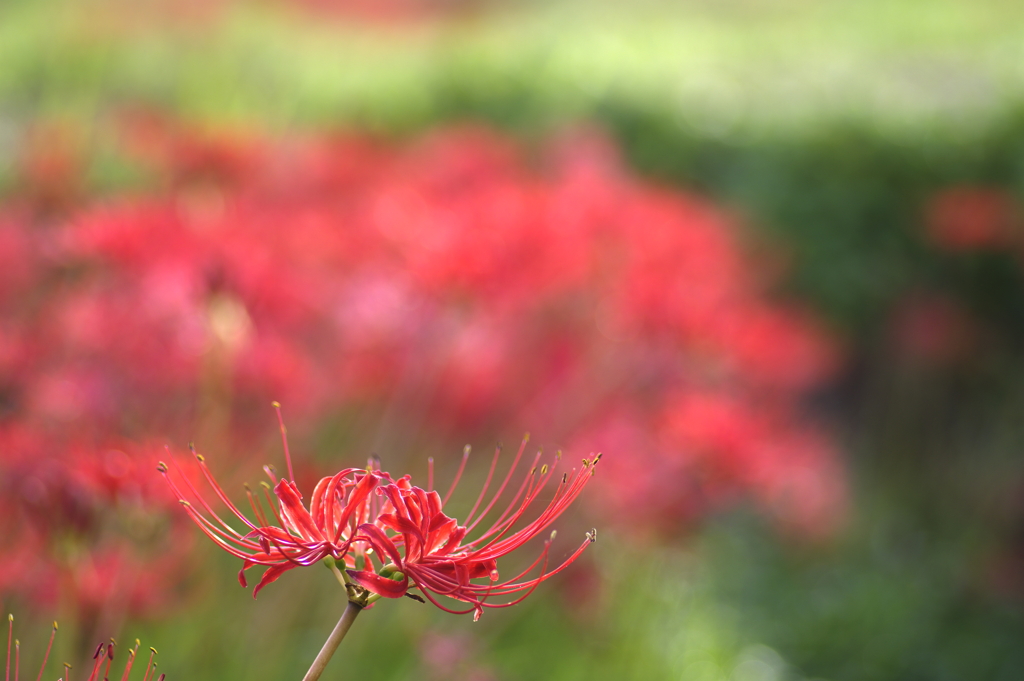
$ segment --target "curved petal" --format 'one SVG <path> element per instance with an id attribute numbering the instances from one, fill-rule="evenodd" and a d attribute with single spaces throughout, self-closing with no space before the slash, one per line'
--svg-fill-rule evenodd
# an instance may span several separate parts
<path id="1" fill-rule="evenodd" d="M 404 566 L 401 555 L 391 539 L 386 536 L 382 530 L 374 525 L 368 523 L 359 526 L 358 530 L 361 534 L 363 539 L 369 542 L 379 556 L 387 555 L 391 561 L 400 567 Z"/>
<path id="2" fill-rule="evenodd" d="M 283 573 L 297 566 L 291 563 L 286 563 L 269 567 L 264 573 L 260 581 L 254 590 L 253 597 L 256 598 L 260 590 L 265 586 L 277 580 Z"/>
<path id="3" fill-rule="evenodd" d="M 296 484 L 282 478 L 274 488 L 274 492 L 280 502 L 280 508 L 283 520 L 292 527 L 286 528 L 293 530 L 305 540 L 312 540 L 323 541 L 324 537 L 314 523 L 312 518 L 303 505 Z"/>
<path id="4" fill-rule="evenodd" d="M 371 592 L 387 598 L 400 598 L 407 592 L 409 585 L 408 575 L 399 580 L 383 577 L 373 572 L 366 571 L 345 570 L 351 579 L 364 588 Z"/>

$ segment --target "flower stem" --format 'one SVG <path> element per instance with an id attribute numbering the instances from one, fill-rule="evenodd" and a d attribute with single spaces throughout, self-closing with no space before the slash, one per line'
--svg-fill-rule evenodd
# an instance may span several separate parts
<path id="1" fill-rule="evenodd" d="M 328 663 L 359 613 L 363 607 L 349 600 L 344 612 L 302 681 L 317 681 L 320 677 Z"/>

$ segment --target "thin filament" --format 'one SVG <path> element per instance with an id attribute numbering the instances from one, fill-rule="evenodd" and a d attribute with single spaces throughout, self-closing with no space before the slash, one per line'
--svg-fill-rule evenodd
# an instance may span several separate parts
<path id="1" fill-rule="evenodd" d="M 275 409 L 279 423 L 283 446 L 285 456 L 288 470 L 289 478 L 294 482 L 295 478 L 287 440 L 287 431 L 283 421 L 281 410 L 281 406 L 279 402 L 276 401 L 271 404 Z"/>
<path id="2" fill-rule="evenodd" d="M 455 489 L 463 473 L 469 456 L 471 451 L 471 446 L 465 445 L 463 453 L 463 457 L 457 472 L 454 478 L 450 488 L 442 501 L 442 506 L 447 504 L 448 501 Z"/>
<path id="3" fill-rule="evenodd" d="M 51 634 L 44 656 L 37 680 L 37 681 L 41 681 L 51 650 L 57 628 L 57 623 L 54 621 Z"/>
<path id="4" fill-rule="evenodd" d="M 474 505 L 469 513 L 466 517 L 465 523 L 468 525 L 483 499 L 492 480 L 496 465 L 501 452 L 501 447 L 499 444 L 496 448 L 488 474 L 480 493 Z"/>

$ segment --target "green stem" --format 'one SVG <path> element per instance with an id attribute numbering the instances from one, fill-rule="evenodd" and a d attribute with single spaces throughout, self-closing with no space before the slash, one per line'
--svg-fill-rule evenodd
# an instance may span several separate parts
<path id="1" fill-rule="evenodd" d="M 328 663 L 359 613 L 363 607 L 349 600 L 344 612 L 302 681 L 317 681 L 320 677 Z"/>

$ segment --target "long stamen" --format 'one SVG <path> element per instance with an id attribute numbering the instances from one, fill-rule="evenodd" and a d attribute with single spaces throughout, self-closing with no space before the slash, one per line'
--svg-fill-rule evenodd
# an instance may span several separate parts
<path id="1" fill-rule="evenodd" d="M 532 502 L 543 488 L 554 471 L 544 466 L 541 470 L 543 476 L 532 496 L 528 495 L 521 508 L 501 533 L 478 550 L 478 556 L 485 557 L 498 556 L 527 540 L 543 530 L 561 514 L 564 509 L 578 494 L 586 480 L 585 474 L 592 464 L 586 460 L 585 468 L 566 485 L 567 475 L 563 477 L 551 501 L 539 517 L 527 526 L 498 542 L 498 541 Z"/>
<path id="2" fill-rule="evenodd" d="M 171 463 L 178 475 L 183 481 L 193 497 L 205 511 L 209 513 L 220 525 L 226 532 L 221 532 L 238 538 L 242 537 L 234 528 L 229 525 L 214 511 L 180 468 L 174 458 L 169 456 Z M 157 470 L 164 478 L 180 502 L 185 504 L 187 500 L 183 492 L 174 482 L 170 475 L 170 470 L 166 462 L 160 461 L 157 466 Z M 201 464 L 203 460 L 195 451 L 194 446 L 190 442 L 190 449 Z M 249 523 L 243 516 L 242 521 Z"/>
<path id="3" fill-rule="evenodd" d="M 450 488 L 442 501 L 442 506 L 446 505 L 461 478 L 471 451 L 470 445 L 465 445 L 463 452 L 463 457 L 457 472 L 454 478 Z"/>
<path id="4" fill-rule="evenodd" d="M 130 672 L 134 662 L 140 643 L 139 639 L 136 639 L 134 647 L 128 651 L 128 658 L 124 672 L 120 681 L 127 681 Z"/>
<path id="5" fill-rule="evenodd" d="M 197 452 L 193 443 L 189 443 L 189 448 L 197 462 L 204 477 L 217 496 L 236 517 L 252 530 L 259 529 L 246 518 L 229 499 L 214 478 L 205 463 L 204 457 Z M 171 463 L 179 477 L 205 512 L 209 514 L 228 532 L 237 536 L 241 536 L 238 532 L 221 518 L 199 492 L 182 470 L 175 459 L 171 457 Z M 186 497 L 174 486 L 164 463 L 162 471 L 158 465 L 160 471 L 171 485 L 180 501 Z"/>
<path id="6" fill-rule="evenodd" d="M 268 504 L 278 523 L 278 526 L 284 529 L 286 526 L 282 517 L 271 497 L 269 487 L 261 481 L 261 488 L 262 488 Z"/>
<path id="7" fill-rule="evenodd" d="M 490 549 L 508 533 L 537 497 L 543 489 L 546 477 L 538 482 L 536 478 L 537 469 L 533 468 L 527 478 L 527 486 L 525 495 L 520 505 L 510 517 L 502 522 L 500 530 L 494 537 L 489 539 L 485 545 L 474 549 L 475 556 L 481 557 L 483 551 Z M 488 535 L 469 543 L 467 546 L 474 546 Z M 501 552 L 495 552 L 491 555 L 501 555 Z"/>
<path id="8" fill-rule="evenodd" d="M 487 515 L 501 496 L 512 476 L 525 450 L 526 445 L 529 441 L 529 432 L 524 437 L 514 460 L 505 478 L 492 499 L 485 508 L 477 519 L 470 524 L 467 518 L 467 531 L 471 532 Z"/>
<path id="9" fill-rule="evenodd" d="M 251 489 L 247 483 L 243 485 L 243 486 L 255 516 L 260 523 L 264 527 L 268 525 L 262 506 L 258 497 L 254 497 Z"/>
<path id="10" fill-rule="evenodd" d="M 468 525 L 483 499 L 491 482 L 502 447 L 500 443 L 496 448 L 488 474 L 480 493 L 474 505 L 469 513 L 466 517 L 465 522 Z"/>
<path id="11" fill-rule="evenodd" d="M 276 412 L 279 423 L 283 446 L 285 456 L 288 470 L 289 477 L 293 483 L 295 479 L 287 439 L 287 431 L 283 421 L 280 402 L 275 401 L 271 403 Z"/>
<path id="12" fill-rule="evenodd" d="M 510 607 L 519 603 L 526 599 L 539 585 L 546 577 L 544 572 L 547 567 L 549 553 L 551 543 L 554 537 L 554 532 L 551 537 L 545 543 L 545 547 L 542 553 L 543 559 L 543 564 L 540 571 L 540 576 L 531 583 L 527 591 L 521 596 L 509 602 L 501 604 L 487 604 L 490 608 L 501 608 Z M 546 575 L 549 576 L 555 572 L 553 572 Z"/>
<path id="13" fill-rule="evenodd" d="M 505 530 L 506 525 L 505 521 L 513 511 L 519 508 L 517 505 L 534 476 L 534 472 L 538 466 L 542 453 L 538 452 L 533 461 L 530 474 L 525 476 L 517 492 L 506 508 L 492 524 L 490 528 L 465 546 L 474 546 L 486 540 L 496 532 Z M 472 528 L 467 528 L 467 535 L 469 531 Z"/>
<path id="14" fill-rule="evenodd" d="M 142 681 L 148 681 L 151 671 L 155 667 L 154 662 L 154 658 L 157 653 L 156 648 L 150 647 L 151 652 L 145 673 Z"/>
<path id="15" fill-rule="evenodd" d="M 5 677 L 6 681 L 10 681 L 10 672 L 11 650 L 11 645 L 13 634 L 13 614 L 9 614 L 9 630 L 7 646 L 6 669 Z"/>
<path id="16" fill-rule="evenodd" d="M 433 491 L 434 487 L 433 485 L 434 475 L 434 461 L 433 457 L 428 457 L 428 471 L 427 490 L 428 492 Z"/>
<path id="17" fill-rule="evenodd" d="M 507 583 L 502 585 L 503 593 L 511 593 L 533 585 L 535 581 L 537 582 L 546 580 L 564 570 L 577 559 L 588 546 L 596 540 L 596 534 L 593 530 L 586 533 L 586 537 L 584 541 L 568 558 L 564 560 L 560 566 L 548 572 L 542 572 L 541 576 L 532 580 L 518 584 L 511 584 Z M 520 575 L 517 579 L 521 578 L 524 575 Z"/>
<path id="18" fill-rule="evenodd" d="M 20 661 L 20 643 L 16 638 L 15 643 L 15 670 L 14 681 L 18 681 L 19 677 Z"/>
<path id="19" fill-rule="evenodd" d="M 94 662 L 93 668 L 87 681 L 96 681 L 98 672 L 103 663 L 103 659 L 107 656 L 101 655 L 104 651 L 105 647 L 104 643 L 100 643 L 97 648 L 93 656 Z"/>
<path id="20" fill-rule="evenodd" d="M 103 678 L 108 680 L 110 670 L 114 657 L 114 652 L 116 644 L 113 638 L 107 646 L 107 662 L 106 667 L 104 670 Z"/>
<path id="21" fill-rule="evenodd" d="M 51 650 L 55 635 L 58 628 L 57 622 L 54 620 L 50 638 L 44 655 L 44 656 L 37 680 L 38 681 L 42 679 Z"/>

